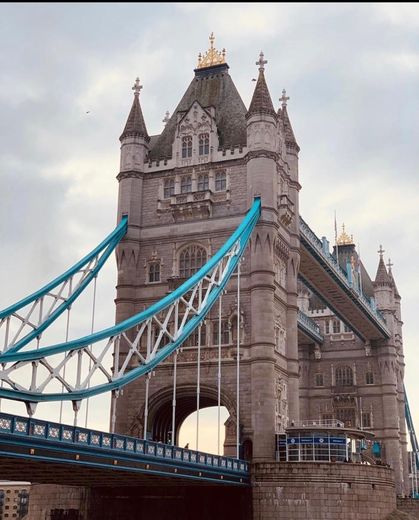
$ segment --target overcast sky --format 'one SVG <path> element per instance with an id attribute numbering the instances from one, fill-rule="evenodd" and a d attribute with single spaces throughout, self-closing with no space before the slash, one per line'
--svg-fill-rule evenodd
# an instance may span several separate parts
<path id="1" fill-rule="evenodd" d="M 142 82 L 141 103 L 149 134 L 161 133 L 166 109 L 172 113 L 191 80 L 198 52 L 207 50 L 209 32 L 214 31 L 216 48 L 226 48 L 230 73 L 247 107 L 251 99 L 260 49 L 265 52 L 267 81 L 276 108 L 283 87 L 290 97 L 288 109 L 300 148 L 301 214 L 319 236 L 326 235 L 333 241 L 333 216 L 336 209 L 339 226 L 343 223 L 360 246 L 362 259 L 371 276 L 375 277 L 380 243 L 394 264 L 393 271 L 402 299 L 406 369 L 405 381 L 418 429 L 419 425 L 418 333 L 419 255 L 419 4 L 175 4 L 122 3 L 86 4 L 1 4 L 0 8 L 0 235 L 2 258 L 0 273 L 0 309 L 8 305 L 58 275 L 102 240 L 116 225 L 117 176 L 119 163 L 119 139 L 131 105 L 133 81 L 138 74 Z M 116 269 L 112 258 L 99 283 L 96 328 L 113 324 Z M 106 429 L 108 422 L 108 400 L 96 397 L 91 407 L 89 424 Z M 41 407 L 38 415 L 58 419 L 56 407 Z M 3 409 L 24 413 L 20 405 L 3 404 Z"/>

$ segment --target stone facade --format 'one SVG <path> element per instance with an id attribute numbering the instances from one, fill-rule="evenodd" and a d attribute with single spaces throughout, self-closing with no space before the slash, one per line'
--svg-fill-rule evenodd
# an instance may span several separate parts
<path id="1" fill-rule="evenodd" d="M 317 464 L 313 463 L 260 463 L 253 466 L 253 500 L 254 520 L 274 520 L 281 519 L 306 520 L 384 520 L 396 507 L 393 471 L 387 468 L 360 464 L 330 463 Z"/>
<path id="2" fill-rule="evenodd" d="M 385 318 L 392 337 L 388 340 L 362 341 L 325 306 L 312 306 L 310 291 L 298 283 L 300 258 L 298 146 L 289 119 L 285 91 L 280 109 L 274 109 L 264 74 L 263 54 L 259 61 L 259 74 L 250 108 L 246 110 L 224 63 L 197 69 L 190 85 L 160 135 L 149 137 L 142 114 L 137 84 L 133 106 L 121 139 L 121 167 L 118 175 L 119 187 L 118 219 L 128 214 L 128 231 L 117 251 L 118 276 L 115 321 L 121 321 L 146 308 L 175 288 L 220 247 L 236 228 L 257 196 L 261 198 L 262 213 L 241 265 L 240 309 L 237 313 L 237 278 L 233 276 L 222 302 L 222 403 L 230 413 L 224 447 L 226 454 L 235 454 L 237 326 L 239 320 L 241 368 L 240 391 L 240 444 L 247 447 L 246 455 L 256 462 L 273 461 L 275 455 L 274 434 L 282 432 L 291 421 L 337 417 L 356 426 L 372 430 L 383 445 L 382 458 L 394 468 L 398 494 L 404 494 L 407 477 L 406 433 L 404 419 L 403 372 L 404 365 L 401 330 L 400 297 L 391 274 L 381 262 L 374 282 L 362 271 L 372 296 Z M 171 438 L 174 362 L 172 355 L 150 376 L 147 435 L 166 442 Z M 185 417 L 196 410 L 197 351 L 195 335 L 178 354 L 175 437 Z M 144 435 L 146 382 L 144 376 L 120 391 L 113 412 L 115 432 Z M 217 342 L 218 312 L 214 307 L 202 328 L 200 408 L 217 405 Z M 322 346 L 300 338 L 297 331 L 297 313 L 299 307 L 319 323 L 325 338 Z M 378 518 L 394 497 L 383 501 L 383 510 L 361 518 Z M 340 471 L 335 467 L 330 472 L 338 472 L 335 493 L 342 489 Z M 383 468 L 369 468 L 371 475 L 388 475 Z M 281 478 L 281 470 L 273 466 L 272 471 Z M 354 476 L 361 469 L 353 467 Z"/>
<path id="3" fill-rule="evenodd" d="M 89 489 L 82 487 L 66 486 L 51 484 L 32 484 L 30 494 L 30 502 L 28 514 L 25 520 L 88 520 L 87 510 L 88 506 Z"/>

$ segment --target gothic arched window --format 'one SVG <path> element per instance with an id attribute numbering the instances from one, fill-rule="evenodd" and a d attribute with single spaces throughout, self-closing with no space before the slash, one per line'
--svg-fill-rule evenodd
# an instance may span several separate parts
<path id="1" fill-rule="evenodd" d="M 230 329 L 229 325 L 228 320 L 222 320 L 221 323 L 221 341 L 220 343 L 225 345 L 230 343 Z M 213 328 L 213 345 L 218 345 L 219 341 L 219 320 L 217 319 L 218 320 L 214 320 L 212 324 Z"/>
<path id="2" fill-rule="evenodd" d="M 189 176 L 183 176 L 181 179 L 181 193 L 190 193 L 192 190 L 192 181 L 191 176 L 187 175 Z"/>
<path id="3" fill-rule="evenodd" d="M 336 371 L 336 386 L 352 386 L 353 384 L 353 372 L 350 366 L 344 366 L 342 367 L 338 367 Z"/>
<path id="4" fill-rule="evenodd" d="M 340 321 L 335 319 L 332 322 L 333 329 L 333 333 L 340 333 Z"/>
<path id="5" fill-rule="evenodd" d="M 186 136 L 182 138 L 182 158 L 192 157 L 192 136 Z"/>
<path id="6" fill-rule="evenodd" d="M 182 278 L 188 278 L 194 274 L 201 267 L 206 263 L 207 259 L 207 255 L 206 251 L 203 247 L 196 245 L 191 245 L 186 248 L 181 252 L 179 260 L 179 276 Z"/>
<path id="7" fill-rule="evenodd" d="M 370 384 L 370 385 L 374 384 L 374 378 L 373 373 L 372 371 L 368 371 L 367 373 L 366 371 L 366 384 Z"/>
<path id="8" fill-rule="evenodd" d="M 175 194 L 175 182 L 174 178 L 169 178 L 164 180 L 164 198 L 169 198 Z"/>
<path id="9" fill-rule="evenodd" d="M 198 176 L 198 191 L 204 191 L 209 189 L 209 179 L 208 174 L 202 174 Z"/>
<path id="10" fill-rule="evenodd" d="M 221 171 L 216 173 L 215 178 L 215 191 L 222 191 L 226 190 L 226 173 L 225 171 Z"/>
<path id="11" fill-rule="evenodd" d="M 160 281 L 160 262 L 153 262 L 149 263 L 149 274 L 148 279 L 149 283 L 158 282 Z"/>
<path id="12" fill-rule="evenodd" d="M 199 155 L 208 155 L 209 153 L 209 134 L 207 133 L 202 133 L 204 134 L 199 134 L 198 139 L 199 137 Z"/>

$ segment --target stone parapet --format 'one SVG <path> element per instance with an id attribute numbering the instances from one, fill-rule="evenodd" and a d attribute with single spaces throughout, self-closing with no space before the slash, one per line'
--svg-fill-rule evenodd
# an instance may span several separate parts
<path id="1" fill-rule="evenodd" d="M 393 470 L 384 467 L 345 463 L 270 463 L 253 463 L 252 470 L 253 502 L 253 520 L 260 520 L 337 520 L 384 520 L 396 507 L 396 496 Z"/>

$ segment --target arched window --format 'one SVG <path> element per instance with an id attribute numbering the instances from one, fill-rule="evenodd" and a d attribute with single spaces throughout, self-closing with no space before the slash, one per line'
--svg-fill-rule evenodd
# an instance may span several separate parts
<path id="1" fill-rule="evenodd" d="M 148 279 L 149 283 L 159 282 L 160 280 L 160 262 L 151 262 L 149 265 L 149 274 Z"/>
<path id="2" fill-rule="evenodd" d="M 186 136 L 182 138 L 182 158 L 192 157 L 192 136 Z"/>
<path id="3" fill-rule="evenodd" d="M 372 371 L 368 371 L 367 373 L 366 371 L 366 383 L 367 385 L 371 385 L 374 384 L 374 378 L 373 373 Z"/>
<path id="4" fill-rule="evenodd" d="M 198 191 L 204 191 L 209 189 L 209 179 L 208 174 L 202 174 L 198 176 Z"/>
<path id="5" fill-rule="evenodd" d="M 192 190 L 192 181 L 191 176 L 183 176 L 181 179 L 181 193 L 190 193 Z"/>
<path id="6" fill-rule="evenodd" d="M 353 384 L 353 372 L 350 366 L 345 366 L 343 367 L 338 367 L 336 370 L 336 386 L 352 386 Z"/>
<path id="7" fill-rule="evenodd" d="M 209 153 L 209 134 L 207 133 L 202 133 L 204 134 L 199 134 L 198 139 L 199 137 L 199 155 L 208 155 Z"/>
<path id="8" fill-rule="evenodd" d="M 199 327 L 197 327 L 190 335 L 184 343 L 183 345 L 186 347 L 193 347 L 198 345 L 198 336 L 199 332 L 198 331 Z M 201 328 L 201 335 L 200 344 L 201 346 L 205 346 L 206 342 L 206 327 L 204 324 Z"/>
<path id="9" fill-rule="evenodd" d="M 175 181 L 173 178 L 169 178 L 164 180 L 164 198 L 169 198 L 175 194 Z"/>
<path id="10" fill-rule="evenodd" d="M 229 344 L 230 342 L 230 329 L 229 325 L 228 320 L 222 320 L 221 323 L 221 344 Z M 213 330 L 213 345 L 215 346 L 219 344 L 219 320 L 217 319 L 212 322 Z"/>
<path id="11" fill-rule="evenodd" d="M 323 374 L 321 373 L 316 373 L 315 376 L 315 385 L 316 387 L 320 387 L 324 386 Z"/>
<path id="12" fill-rule="evenodd" d="M 225 171 L 221 171 L 216 173 L 215 178 L 215 191 L 222 191 L 226 190 L 226 173 Z"/>
<path id="13" fill-rule="evenodd" d="M 179 262 L 179 276 L 182 278 L 188 278 L 192 275 L 201 267 L 206 263 L 207 259 L 207 254 L 204 248 L 200 246 L 195 245 L 191 245 L 186 248 L 181 252 Z"/>

